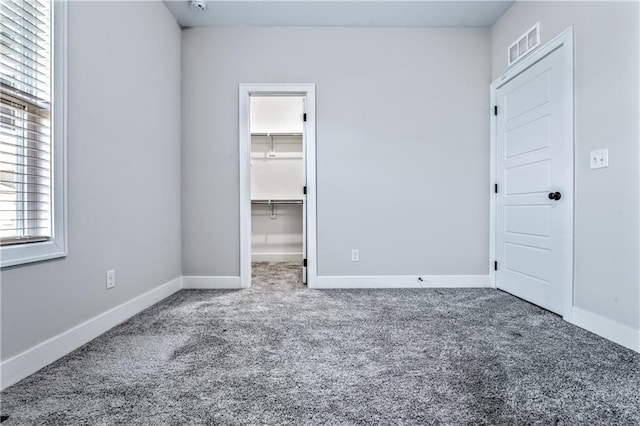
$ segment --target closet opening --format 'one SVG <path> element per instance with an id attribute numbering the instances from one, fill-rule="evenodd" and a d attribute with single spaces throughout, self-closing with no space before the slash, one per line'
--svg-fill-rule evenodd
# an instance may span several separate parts
<path id="1" fill-rule="evenodd" d="M 306 226 L 305 196 L 304 143 L 305 97 L 299 96 L 251 95 L 249 112 L 251 149 L 251 247 L 252 281 L 282 287 L 294 287 L 298 284 L 306 284 L 305 246 Z"/>
<path id="2" fill-rule="evenodd" d="M 304 286 L 314 287 L 316 274 L 315 151 L 315 88 L 313 84 L 240 84 L 240 91 L 240 262 L 240 278 L 242 288 L 250 287 L 252 283 L 289 289 Z"/>

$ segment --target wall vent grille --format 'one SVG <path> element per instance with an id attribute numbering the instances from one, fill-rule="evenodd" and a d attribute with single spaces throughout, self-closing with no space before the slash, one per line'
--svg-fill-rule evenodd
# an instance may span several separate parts
<path id="1" fill-rule="evenodd" d="M 508 47 L 508 67 L 516 63 L 530 52 L 540 45 L 540 21 L 531 28 L 517 39 L 517 40 Z"/>

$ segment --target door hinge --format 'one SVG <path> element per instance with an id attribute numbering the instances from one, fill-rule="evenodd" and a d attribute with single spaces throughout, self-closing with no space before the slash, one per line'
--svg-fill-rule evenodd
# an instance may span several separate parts
<path id="1" fill-rule="evenodd" d="M 303 266 L 306 267 L 307 267 L 307 259 L 303 259 Z"/>
<path id="2" fill-rule="evenodd" d="M 494 115 L 497 116 L 498 114 L 498 107 L 496 104 L 494 107 Z"/>
<path id="3" fill-rule="evenodd" d="M 498 262 L 496 261 L 494 261 L 494 271 L 497 271 L 498 269 Z"/>
<path id="4" fill-rule="evenodd" d="M 496 182 L 494 185 L 494 191 L 497 195 L 498 191 L 498 185 Z"/>
<path id="5" fill-rule="evenodd" d="M 307 186 L 304 186 L 303 189 L 303 194 L 306 195 L 307 193 Z"/>
<path id="6" fill-rule="evenodd" d="M 307 113 L 303 113 L 303 121 L 306 122 L 307 120 Z"/>

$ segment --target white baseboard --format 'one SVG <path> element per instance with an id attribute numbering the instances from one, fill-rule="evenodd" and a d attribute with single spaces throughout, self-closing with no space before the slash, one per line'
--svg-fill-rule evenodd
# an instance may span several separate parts
<path id="1" fill-rule="evenodd" d="M 326 289 L 337 288 L 479 288 L 490 287 L 489 275 L 403 275 L 401 276 L 318 276 L 315 287 L 314 288 Z"/>
<path id="2" fill-rule="evenodd" d="M 183 276 L 183 289 L 241 289 L 240 276 Z"/>
<path id="3" fill-rule="evenodd" d="M 573 306 L 571 316 L 569 321 L 573 324 L 584 329 L 640 353 L 640 330 L 635 329 L 626 325 L 594 313 Z"/>
<path id="4" fill-rule="evenodd" d="M 109 310 L 37 345 L 5 361 L 0 364 L 0 389 L 5 389 L 85 344 L 112 328 L 176 292 L 182 288 L 182 278 L 179 277 Z"/>
<path id="5" fill-rule="evenodd" d="M 251 257 L 253 262 L 302 262 L 303 258 L 302 253 L 252 253 Z"/>

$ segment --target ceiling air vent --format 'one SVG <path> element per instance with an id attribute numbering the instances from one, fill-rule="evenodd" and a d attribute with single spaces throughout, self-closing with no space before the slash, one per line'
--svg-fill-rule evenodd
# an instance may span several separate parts
<path id="1" fill-rule="evenodd" d="M 512 65 L 518 61 L 531 51 L 535 49 L 540 43 L 540 22 L 538 22 L 508 47 L 508 66 Z"/>

